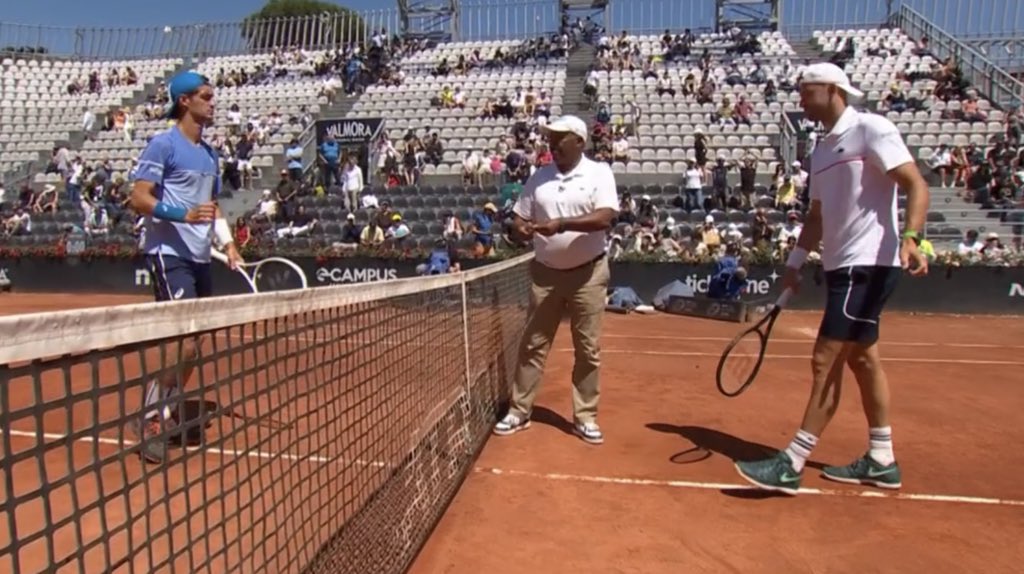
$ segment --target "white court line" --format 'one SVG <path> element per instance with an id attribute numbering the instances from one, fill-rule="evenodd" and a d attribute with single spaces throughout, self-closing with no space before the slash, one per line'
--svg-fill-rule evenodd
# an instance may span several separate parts
<path id="1" fill-rule="evenodd" d="M 647 486 L 710 490 L 756 490 L 751 486 L 742 484 L 648 479 L 577 475 L 554 473 L 538 473 L 482 467 L 474 467 L 474 473 L 510 476 L 516 476 L 548 480 L 640 486 Z M 929 494 L 891 493 L 876 491 L 852 491 L 811 488 L 801 488 L 799 492 L 803 494 L 839 497 L 882 498 L 902 500 L 1005 506 L 1024 506 L 1024 500 Z M 200 451 L 217 456 L 244 456 L 260 458 L 282 458 L 290 460 L 326 463 L 342 460 L 337 458 L 256 451 L 244 451 L 199 447 L 187 447 L 190 452 Z M 52 441 L 64 441 L 70 435 L 55 433 L 40 433 L 16 430 L 2 431 L 14 437 L 41 438 Z M 138 446 L 137 442 L 106 437 L 78 437 L 74 442 L 95 443 L 117 446 Z M 357 460 L 357 464 L 376 467 L 385 467 L 386 463 L 376 461 L 368 462 Z"/>
<path id="2" fill-rule="evenodd" d="M 1024 361 L 983 360 L 967 359 L 950 359 L 906 357 L 888 357 L 882 356 L 882 362 L 893 362 L 947 364 L 982 365 L 1024 366 Z M 721 352 L 657 351 L 649 351 L 626 349 L 608 349 L 602 348 L 600 354 L 618 354 L 664 356 L 689 357 L 721 357 Z M 766 354 L 764 359 L 789 359 L 810 360 L 812 355 L 796 355 Z M 565 353 L 574 352 L 574 348 L 557 348 L 554 352 Z M 752 354 L 737 354 L 736 357 L 757 357 Z"/>
<path id="3" fill-rule="evenodd" d="M 635 486 L 647 486 L 705 490 L 758 490 L 754 486 L 743 484 L 627 478 L 623 477 L 594 476 L 553 473 L 537 473 L 525 471 L 478 467 L 473 471 L 482 474 L 489 474 L 503 476 L 514 476 L 545 480 Z M 800 494 L 834 497 L 875 498 L 927 502 L 936 502 L 1019 507 L 1024 507 L 1024 500 L 949 495 L 898 493 L 868 490 L 842 490 L 815 488 L 800 488 Z"/>
<path id="4" fill-rule="evenodd" d="M 879 343 L 881 347 L 897 346 L 910 347 L 940 347 L 963 348 L 1012 349 L 1024 349 L 1024 345 L 989 344 L 983 343 L 948 343 L 897 341 L 883 340 Z M 687 341 L 728 342 L 734 337 L 696 336 L 652 335 L 626 335 L 602 334 L 601 338 L 616 339 L 654 340 Z M 814 337 L 795 339 L 771 338 L 769 343 L 790 344 L 803 344 L 814 343 Z"/>
<path id="5" fill-rule="evenodd" d="M 189 452 L 196 452 L 201 451 L 210 455 L 219 456 L 247 457 L 265 459 L 279 458 L 293 461 L 318 463 L 345 462 L 342 458 L 285 453 L 278 453 L 254 450 L 239 450 L 197 446 L 189 446 L 184 449 Z M 34 438 L 41 438 L 48 441 L 59 442 L 67 440 L 70 435 L 58 433 L 38 433 L 33 431 L 11 430 L 0 431 L 13 437 Z M 87 437 L 75 437 L 74 442 L 102 444 L 128 448 L 138 446 L 140 442 L 107 437 Z M 357 460 L 354 464 L 381 468 L 387 466 L 387 463 L 376 461 L 361 461 Z"/>

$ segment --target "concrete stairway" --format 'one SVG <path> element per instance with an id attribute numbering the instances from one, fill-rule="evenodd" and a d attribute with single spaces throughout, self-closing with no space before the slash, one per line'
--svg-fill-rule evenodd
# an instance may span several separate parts
<path id="1" fill-rule="evenodd" d="M 562 104 L 562 115 L 575 115 L 586 121 L 589 127 L 593 127 L 595 110 L 589 108 L 586 96 L 582 93 L 586 77 L 590 67 L 596 59 L 596 49 L 592 44 L 581 43 L 569 52 L 566 72 L 565 89 Z"/>

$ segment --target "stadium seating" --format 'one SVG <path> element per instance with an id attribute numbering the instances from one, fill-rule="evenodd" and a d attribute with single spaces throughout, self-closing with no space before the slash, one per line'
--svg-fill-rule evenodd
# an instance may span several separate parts
<path id="1" fill-rule="evenodd" d="M 25 162 L 37 161 L 41 152 L 48 156 L 56 143 L 67 140 L 71 132 L 82 130 L 85 110 L 99 114 L 127 104 L 144 93 L 153 84 L 165 78 L 183 63 L 181 59 L 164 59 L 103 62 L 99 64 L 90 62 L 4 59 L 0 72 L 0 174 L 16 169 Z M 136 81 L 129 85 L 109 85 L 108 77 L 112 71 L 123 76 L 129 68 L 135 73 Z M 72 94 L 69 88 L 75 81 L 80 85 L 81 91 Z M 90 74 L 96 74 L 91 87 Z"/>
<path id="2" fill-rule="evenodd" d="M 487 99 L 513 94 L 516 89 L 546 91 L 550 99 L 552 116 L 560 114 L 565 86 L 565 58 L 549 58 L 542 60 L 530 60 L 519 66 L 477 67 L 464 75 L 450 74 L 436 77 L 431 71 L 445 58 L 454 65 L 462 55 L 467 58 L 477 50 L 485 61 L 498 49 L 509 52 L 521 46 L 521 41 L 493 41 L 452 43 L 419 52 L 412 58 L 402 61 L 407 75 L 401 86 L 372 86 L 354 105 L 348 117 L 374 115 L 385 118 L 389 139 L 399 142 L 409 130 L 418 130 L 421 137 L 437 131 L 445 151 L 440 165 L 425 165 L 424 176 L 461 174 L 461 161 L 468 152 L 493 149 L 498 138 L 506 134 L 513 123 L 511 119 L 480 119 L 480 110 Z M 464 108 L 440 109 L 431 103 L 446 86 L 459 89 L 466 95 Z"/>
<path id="3" fill-rule="evenodd" d="M 612 123 L 631 123 L 627 103 L 630 99 L 640 107 L 642 117 L 635 136 L 629 138 L 629 163 L 613 162 L 613 171 L 622 174 L 640 174 L 678 177 L 686 170 L 685 161 L 694 159 L 694 132 L 703 131 L 709 138 L 709 156 L 738 160 L 751 154 L 758 160 L 758 173 L 769 174 L 775 170 L 777 144 L 771 136 L 779 134 L 779 112 L 793 109 L 797 101 L 796 95 L 780 92 L 776 103 L 764 103 L 763 84 L 732 85 L 726 81 L 729 68 L 721 63 L 727 44 L 718 35 L 707 34 L 699 36 L 692 49 L 693 58 L 688 61 L 661 64 L 659 69 L 667 72 L 676 95 L 656 93 L 658 79 L 651 77 L 644 78 L 644 70 L 598 71 L 599 95 L 611 105 Z M 756 65 L 761 65 L 767 76 L 774 78 L 783 73 L 782 59 L 792 55 L 793 51 L 781 33 L 762 33 L 758 38 L 762 46 L 762 53 L 729 58 L 745 78 Z M 712 77 L 717 85 L 713 103 L 699 104 L 693 96 L 683 96 L 680 90 L 687 75 L 692 74 L 699 84 L 702 73 L 695 60 L 705 49 L 713 59 Z M 741 96 L 754 105 L 753 124 L 723 127 L 710 119 L 726 97 L 733 106 Z M 626 36 L 626 41 L 639 45 L 642 60 L 661 55 L 660 36 Z"/>
<path id="4" fill-rule="evenodd" d="M 333 53 L 306 50 L 299 55 L 241 54 L 198 61 L 196 69 L 212 78 L 241 69 L 258 78 L 239 87 L 218 87 L 216 124 L 210 135 L 223 137 L 232 133 L 231 114 L 265 123 L 275 111 L 282 122 L 254 148 L 252 165 L 263 169 L 279 164 L 286 144 L 312 119 L 325 110 L 346 110 L 347 117 L 383 117 L 389 138 L 397 144 L 410 131 L 439 133 L 444 151 L 440 163 L 424 165 L 422 185 L 382 188 L 377 181 L 371 195 L 390 202 L 413 232 L 408 244 L 427 245 L 440 235 L 449 212 L 468 226 L 472 213 L 488 202 L 500 203 L 497 185 L 461 185 L 462 162 L 468 153 L 492 150 L 514 123 L 509 119 L 479 119 L 483 102 L 524 88 L 547 92 L 553 117 L 565 112 L 589 114 L 572 108 L 577 95 L 568 92 L 567 58 L 527 58 L 515 64 L 486 65 L 496 49 L 511 53 L 529 44 L 513 40 L 447 43 L 405 54 L 400 63 L 404 78 L 401 85 L 371 85 L 358 97 L 331 100 L 325 76 L 315 75 L 315 64 Z M 635 201 L 646 194 L 677 236 L 688 237 L 711 215 L 717 227 L 750 236 L 754 212 L 748 209 L 684 210 L 676 202 L 686 159 L 694 159 L 694 135 L 706 134 L 710 160 L 754 157 L 759 178 L 753 202 L 775 226 L 787 219 L 785 211 L 774 206 L 774 174 L 779 167 L 779 126 L 782 113 L 799 111 L 797 93 L 783 88 L 767 103 L 761 82 L 748 80 L 756 66 L 777 83 L 795 80 L 799 65 L 793 48 L 779 32 L 759 35 L 760 53 L 736 54 L 727 34 L 698 35 L 688 60 L 661 62 L 660 35 L 613 37 L 636 47 L 641 61 L 653 57 L 659 75 L 664 71 L 677 91 L 689 73 L 700 81 L 699 57 L 707 51 L 716 88 L 710 103 L 698 104 L 693 96 L 658 94 L 658 80 L 641 70 L 598 71 L 599 97 L 609 105 L 611 124 L 631 124 L 630 101 L 640 108 L 640 120 L 629 132 L 628 161 L 612 162 L 622 192 L 630 191 Z M 71 142 L 82 129 L 84 110 L 100 112 L 159 100 L 159 83 L 184 64 L 176 59 L 93 63 L 42 60 L 4 60 L 0 83 L 0 172 L 47 155 L 56 142 Z M 988 146 L 1006 131 L 1006 114 L 981 97 L 976 104 L 984 118 L 963 119 L 960 97 L 936 96 L 935 59 L 898 29 L 816 31 L 811 42 L 825 58 L 836 57 L 868 97 L 868 107 L 890 117 L 904 134 L 911 149 L 925 162 L 941 144 Z M 148 138 L 167 126 L 166 120 L 135 113 L 134 134 L 102 129 L 71 150 L 88 163 L 107 161 L 113 168 L 112 178 L 125 177 Z M 968 228 L 1008 231 L 997 214 L 977 212 L 951 189 L 929 213 L 928 234 L 955 241 Z M 335 188 L 322 197 L 307 194 L 294 202 L 320 222 L 307 237 L 273 239 L 281 247 L 335 244 L 348 214 Z M 83 211 L 62 196 L 56 213 L 33 214 L 33 233 L 7 239 L 16 244 L 42 244 L 53 240 L 69 224 L 83 226 Z M 68 86 L 74 79 L 86 84 L 94 68 L 104 82 L 108 71 L 129 66 L 138 74 L 135 85 L 107 87 L 96 93 L 69 94 Z M 742 96 L 754 106 L 749 125 L 721 125 L 714 117 L 725 97 L 733 104 Z M 128 217 L 95 241 L 132 246 L 133 221 Z M 478 52 L 484 62 L 465 74 L 437 74 L 440 61 L 454 62 Z M 443 109 L 435 101 L 444 86 L 458 87 L 465 96 L 465 106 Z M 883 102 L 895 84 L 918 109 L 890 110 Z M 59 173 L 36 173 L 35 188 L 64 184 Z M 355 221 L 366 222 L 372 213 L 358 209 Z M 730 185 L 738 184 L 738 175 L 731 173 Z M 7 203 L 17 192 L 8 188 Z"/>

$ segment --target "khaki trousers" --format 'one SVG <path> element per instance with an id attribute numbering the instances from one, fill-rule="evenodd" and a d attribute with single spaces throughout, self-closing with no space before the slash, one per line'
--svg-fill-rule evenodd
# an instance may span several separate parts
<path id="1" fill-rule="evenodd" d="M 575 353 L 575 361 L 572 374 L 574 419 L 578 423 L 595 422 L 599 398 L 599 341 L 610 276 L 607 256 L 596 261 L 567 271 L 549 268 L 535 261 L 530 266 L 532 284 L 528 321 L 520 344 L 510 412 L 525 418 L 530 418 L 548 354 L 558 329 L 565 307 L 569 309 L 572 337 Z"/>

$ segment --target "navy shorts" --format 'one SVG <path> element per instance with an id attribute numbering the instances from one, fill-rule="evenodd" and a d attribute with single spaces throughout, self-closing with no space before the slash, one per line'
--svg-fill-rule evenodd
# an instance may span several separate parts
<path id="1" fill-rule="evenodd" d="M 157 301 L 165 301 L 189 299 L 208 297 L 212 295 L 211 263 L 199 263 L 164 254 L 146 256 L 155 296 Z"/>
<path id="2" fill-rule="evenodd" d="M 827 292 L 826 308 L 819 331 L 819 336 L 831 339 L 868 345 L 875 343 L 879 337 L 879 324 L 882 311 L 887 301 L 896 288 L 902 273 L 901 267 L 873 266 L 853 266 L 839 268 L 825 273 Z"/>

